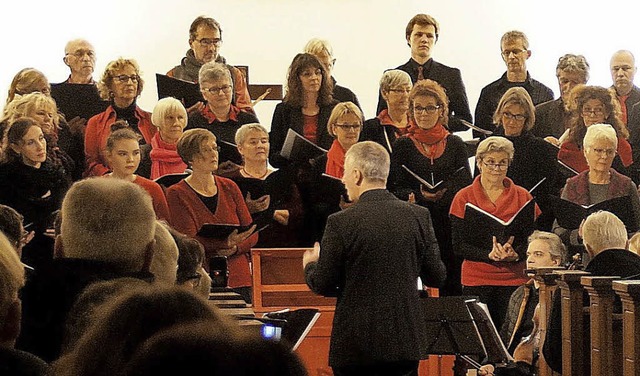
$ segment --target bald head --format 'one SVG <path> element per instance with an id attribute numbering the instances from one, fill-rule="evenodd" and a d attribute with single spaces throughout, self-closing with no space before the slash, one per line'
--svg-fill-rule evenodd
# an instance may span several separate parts
<path id="1" fill-rule="evenodd" d="M 633 82 L 637 69 L 634 56 L 629 50 L 619 50 L 612 55 L 610 62 L 610 68 L 613 84 L 618 95 L 619 96 L 628 95 L 633 87 Z"/>
<path id="2" fill-rule="evenodd" d="M 91 75 L 93 74 L 96 60 L 96 55 L 94 47 L 87 41 L 83 39 L 76 39 L 68 42 L 65 48 L 65 57 L 62 59 L 71 71 L 71 83 L 90 83 L 92 79 Z"/>

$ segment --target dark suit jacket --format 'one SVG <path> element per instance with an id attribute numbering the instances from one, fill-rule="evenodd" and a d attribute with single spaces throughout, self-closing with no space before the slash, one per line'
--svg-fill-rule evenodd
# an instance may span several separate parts
<path id="1" fill-rule="evenodd" d="M 535 136 L 543 138 L 549 136 L 553 136 L 558 138 L 565 132 L 565 122 L 569 117 L 569 113 L 566 112 L 564 108 L 564 104 L 561 98 L 545 102 L 540 104 L 535 107 L 535 123 L 531 131 Z"/>
<path id="2" fill-rule="evenodd" d="M 634 105 L 640 102 L 640 88 L 635 85 L 634 85 L 631 90 L 626 100 L 625 99 L 625 104 L 627 111 L 627 125 L 629 122 L 629 115 Z M 611 86 L 610 88 L 615 91 L 615 87 Z"/>
<path id="3" fill-rule="evenodd" d="M 627 107 L 628 115 L 628 122 L 627 126 L 630 134 L 629 141 L 632 148 L 633 158 L 633 163 L 629 168 L 630 176 L 636 184 L 640 184 L 640 103 L 636 103 L 631 107 Z"/>
<path id="4" fill-rule="evenodd" d="M 356 204 L 329 217 L 321 245 L 320 259 L 307 265 L 305 273 L 307 283 L 313 291 L 319 294 L 338 297 L 333 325 L 329 359 L 331 367 L 338 367 L 404 360 L 419 360 L 426 340 L 424 318 L 415 281 L 419 275 L 425 285 L 438 286 L 443 282 L 446 274 L 432 226 L 429 211 L 425 208 L 399 200 L 386 190 L 379 189 L 364 192 Z"/>
<path id="5" fill-rule="evenodd" d="M 304 118 L 301 107 L 295 107 L 283 102 L 277 105 L 274 111 L 269 135 L 270 145 L 270 164 L 279 168 L 288 165 L 288 161 L 284 158 L 279 156 L 286 137 L 289 127 L 301 135 L 303 134 Z M 327 150 L 330 148 L 333 142 L 333 137 L 329 135 L 327 128 L 328 120 L 335 104 L 325 106 L 321 106 L 318 119 L 317 140 L 317 145 Z"/>
<path id="6" fill-rule="evenodd" d="M 469 104 L 464 84 L 462 80 L 460 69 L 450 67 L 442 64 L 432 59 L 431 59 L 423 65 L 424 69 L 423 74 L 425 79 L 430 79 L 439 83 L 446 91 L 449 101 L 449 121 L 448 128 L 453 131 L 464 131 L 469 128 L 461 124 L 460 119 L 470 122 L 472 121 L 472 116 L 469 108 Z M 407 63 L 395 68 L 407 72 L 410 76 L 414 85 L 418 79 L 418 63 L 411 58 Z M 387 108 L 386 102 L 379 92 L 379 99 L 376 114 Z"/>

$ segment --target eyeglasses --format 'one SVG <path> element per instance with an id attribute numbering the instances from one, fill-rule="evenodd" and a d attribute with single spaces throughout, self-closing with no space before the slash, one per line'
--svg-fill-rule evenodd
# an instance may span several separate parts
<path id="1" fill-rule="evenodd" d="M 435 106 L 429 105 L 425 107 L 419 106 L 415 106 L 414 108 L 414 112 L 418 114 L 421 114 L 426 113 L 430 115 L 435 114 L 438 109 L 442 107 L 439 105 Z"/>
<path id="2" fill-rule="evenodd" d="M 512 54 L 515 56 L 517 56 L 522 53 L 526 51 L 527 50 L 518 49 L 515 49 L 511 50 L 505 50 L 501 52 L 502 56 L 503 56 L 506 58 L 510 56 Z"/>
<path id="3" fill-rule="evenodd" d="M 195 40 L 200 44 L 207 47 L 212 46 L 218 46 L 221 44 L 222 40 L 218 38 L 213 39 L 207 38 L 202 38 L 198 40 Z"/>
<path id="4" fill-rule="evenodd" d="M 201 88 L 201 90 L 204 94 L 204 92 L 208 92 L 212 94 L 217 94 L 221 92 L 225 94 L 229 93 L 232 87 L 231 85 L 222 85 L 224 86 L 217 87 Z"/>
<path id="5" fill-rule="evenodd" d="M 511 120 L 522 121 L 528 118 L 526 117 L 528 116 L 521 114 L 513 114 L 509 112 L 505 112 L 501 115 L 507 120 Z"/>
<path id="6" fill-rule="evenodd" d="M 334 126 L 335 126 L 342 129 L 346 131 L 352 131 L 354 132 L 360 130 L 361 126 L 360 124 L 334 124 Z"/>
<path id="7" fill-rule="evenodd" d="M 610 149 L 594 148 L 590 148 L 590 150 L 594 152 L 596 155 L 601 156 L 611 157 L 615 155 L 618 152 L 614 149 Z"/>
<path id="8" fill-rule="evenodd" d="M 71 55 L 79 59 L 83 58 L 86 54 L 90 59 L 95 59 L 95 52 L 91 50 L 87 50 L 81 49 L 77 50 L 72 53 L 66 53 L 65 57 Z"/>
<path id="9" fill-rule="evenodd" d="M 605 111 L 604 108 L 590 108 L 584 107 L 582 110 L 582 115 L 585 116 L 599 116 L 603 115 Z"/>
<path id="10" fill-rule="evenodd" d="M 195 274 L 191 276 L 188 276 L 184 278 L 184 283 L 189 282 L 191 282 L 194 287 L 198 287 L 200 284 L 201 279 L 202 275 L 200 273 L 196 272 L 195 273 Z"/>
<path id="11" fill-rule="evenodd" d="M 117 75 L 119 76 L 115 76 L 114 79 L 121 83 L 126 83 L 130 80 L 134 83 L 135 83 L 139 82 L 140 78 L 140 76 L 136 75 Z"/>
<path id="12" fill-rule="evenodd" d="M 412 89 L 410 88 L 392 88 L 388 89 L 389 92 L 393 92 L 402 94 L 403 93 L 409 94 L 410 93 Z"/>
<path id="13" fill-rule="evenodd" d="M 484 167 L 486 167 L 492 170 L 496 170 L 505 171 L 508 169 L 509 164 L 507 163 L 488 163 L 484 161 L 481 162 L 486 166 Z"/>

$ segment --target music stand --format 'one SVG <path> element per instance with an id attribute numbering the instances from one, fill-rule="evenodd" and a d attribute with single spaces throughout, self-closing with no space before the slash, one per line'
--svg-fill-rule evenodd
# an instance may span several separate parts
<path id="1" fill-rule="evenodd" d="M 459 375 L 467 374 L 462 370 L 461 361 L 463 357 L 467 362 L 467 355 L 475 355 L 483 358 L 487 353 L 483 340 L 473 316 L 467 306 L 468 301 L 476 301 L 475 297 L 457 296 L 453 297 L 423 298 L 422 302 L 425 314 L 425 323 L 427 336 L 426 347 L 424 351 L 424 355 L 456 355 L 454 374 Z M 477 366 L 479 363 L 472 361 L 472 365 Z"/>

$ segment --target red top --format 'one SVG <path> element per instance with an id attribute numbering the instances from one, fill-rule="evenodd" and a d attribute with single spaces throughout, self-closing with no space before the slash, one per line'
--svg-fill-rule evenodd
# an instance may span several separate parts
<path id="1" fill-rule="evenodd" d="M 303 130 L 303 136 L 307 139 L 317 145 L 318 131 L 318 115 L 309 116 L 307 115 L 303 115 L 304 119 Z"/>
<path id="2" fill-rule="evenodd" d="M 578 145 L 571 141 L 567 141 L 562 144 L 558 154 L 558 159 L 579 173 L 589 169 L 583 150 L 577 146 Z M 617 152 L 624 166 L 629 167 L 633 162 L 632 149 L 629 143 L 626 139 L 618 137 L 618 141 Z"/>
<path id="3" fill-rule="evenodd" d="M 109 170 L 104 159 L 103 154 L 107 139 L 111 132 L 110 126 L 116 121 L 116 113 L 111 105 L 105 111 L 90 118 L 87 123 L 85 133 L 85 143 L 86 169 L 84 173 L 84 177 L 93 176 L 101 176 L 107 173 Z M 150 113 L 143 110 L 136 106 L 135 111 L 135 116 L 139 119 L 138 128 L 144 138 L 146 143 L 150 145 L 153 135 L 157 132 L 157 128 L 152 125 Z"/>
<path id="4" fill-rule="evenodd" d="M 327 157 L 326 169 L 325 173 L 334 177 L 341 179 L 344 173 L 344 166 L 346 150 L 342 146 L 337 139 L 333 141 L 331 148 L 328 150 Z"/>
<path id="5" fill-rule="evenodd" d="M 391 118 L 388 112 L 388 109 L 385 109 L 380 112 L 377 117 L 380 122 L 381 125 L 389 125 L 393 127 L 394 127 L 395 132 L 398 137 L 401 136 L 408 134 L 409 129 L 409 125 L 407 123 L 407 126 L 402 128 L 396 126 L 396 125 Z"/>
<path id="6" fill-rule="evenodd" d="M 152 199 L 154 210 L 158 219 L 168 221 L 171 219 L 170 214 L 167 202 L 163 191 L 159 184 L 153 181 L 137 175 L 133 182 L 134 183 L 140 186 L 148 192 Z"/>
<path id="7" fill-rule="evenodd" d="M 479 175 L 471 185 L 464 188 L 456 194 L 451 204 L 450 215 L 463 219 L 465 212 L 465 204 L 470 203 L 505 221 L 510 219 L 524 205 L 532 198 L 531 194 L 525 189 L 514 184 L 510 178 L 504 178 L 505 188 L 494 204 L 489 198 L 482 187 Z M 466 286 L 480 286 L 484 285 L 495 286 L 518 286 L 527 282 L 528 278 L 522 273 L 525 268 L 525 259 L 518 262 L 485 262 L 464 260 L 462 266 L 461 283 Z M 536 206 L 535 212 L 536 218 L 540 213 L 540 209 Z M 487 255 L 492 251 L 488 248 Z"/>
<path id="8" fill-rule="evenodd" d="M 215 214 L 211 212 L 184 179 L 167 190 L 167 199 L 171 215 L 171 224 L 177 230 L 200 241 L 204 245 L 207 256 L 215 255 L 218 251 L 224 247 L 223 241 L 215 239 L 195 236 L 199 229 L 206 223 L 233 224 L 245 226 L 252 223 L 252 219 L 240 190 L 234 182 L 226 178 L 216 176 L 215 180 L 218 190 L 218 203 Z M 229 281 L 229 288 L 251 286 L 251 274 L 249 264 L 250 249 L 257 243 L 259 234 L 255 233 L 238 245 L 237 253 L 228 257 Z"/>

